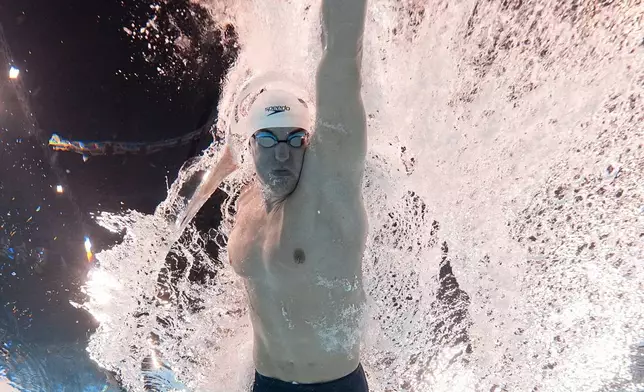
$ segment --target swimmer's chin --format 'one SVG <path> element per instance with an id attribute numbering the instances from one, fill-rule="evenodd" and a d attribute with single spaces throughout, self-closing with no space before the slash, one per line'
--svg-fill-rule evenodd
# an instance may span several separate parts
<path id="1" fill-rule="evenodd" d="M 273 171 L 269 173 L 265 186 L 276 191 L 282 190 L 293 186 L 297 183 L 297 179 L 295 175 L 291 172 L 287 170 L 282 170 L 278 171 Z"/>
<path id="2" fill-rule="evenodd" d="M 262 190 L 265 200 L 272 200 L 275 202 L 279 202 L 283 201 L 294 192 L 297 186 L 298 182 L 296 177 L 292 175 L 290 176 L 276 176 L 274 177 L 269 175 L 269 177 L 266 181 L 262 183 Z"/>

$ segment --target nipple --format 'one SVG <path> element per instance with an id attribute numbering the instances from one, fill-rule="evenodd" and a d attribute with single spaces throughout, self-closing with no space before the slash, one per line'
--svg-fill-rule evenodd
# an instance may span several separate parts
<path id="1" fill-rule="evenodd" d="M 294 250 L 293 257 L 296 264 L 303 264 L 305 261 L 305 255 L 304 251 L 300 248 L 298 248 Z"/>

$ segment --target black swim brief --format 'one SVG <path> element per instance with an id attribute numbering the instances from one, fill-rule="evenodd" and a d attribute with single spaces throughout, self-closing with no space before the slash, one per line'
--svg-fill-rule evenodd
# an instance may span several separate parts
<path id="1" fill-rule="evenodd" d="M 307 384 L 295 384 L 288 382 L 261 375 L 256 371 L 252 392 L 368 392 L 368 387 L 366 378 L 362 366 L 358 364 L 358 367 L 351 373 L 339 379 L 327 382 Z"/>

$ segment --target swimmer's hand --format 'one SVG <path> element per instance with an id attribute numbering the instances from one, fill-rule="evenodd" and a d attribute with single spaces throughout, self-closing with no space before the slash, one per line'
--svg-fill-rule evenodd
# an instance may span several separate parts
<path id="1" fill-rule="evenodd" d="M 179 230 L 183 231 L 205 203 L 219 187 L 225 178 L 236 170 L 237 166 L 234 161 L 232 153 L 228 145 L 226 145 L 222 155 L 216 165 L 205 173 L 200 184 L 191 199 L 184 213 L 176 220 L 176 225 Z"/>
<path id="2" fill-rule="evenodd" d="M 322 5 L 323 49 L 327 52 L 333 52 L 335 57 L 339 56 L 353 58 L 357 57 L 361 51 L 366 13 L 367 0 L 323 0 Z"/>

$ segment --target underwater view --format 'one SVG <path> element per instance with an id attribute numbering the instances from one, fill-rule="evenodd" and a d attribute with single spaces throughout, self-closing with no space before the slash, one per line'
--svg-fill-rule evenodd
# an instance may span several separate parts
<path id="1" fill-rule="evenodd" d="M 366 391 L 365 387 L 331 383 L 359 375 L 373 392 L 644 392 L 644 2 L 637 0 L 434 0 L 134 0 L 96 2 L 20 0 L 0 4 L 0 392 L 261 391 L 264 377 L 283 382 L 281 391 Z"/>

